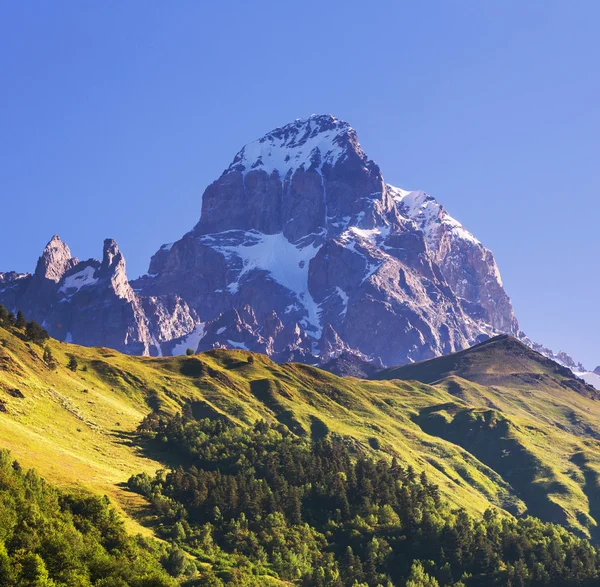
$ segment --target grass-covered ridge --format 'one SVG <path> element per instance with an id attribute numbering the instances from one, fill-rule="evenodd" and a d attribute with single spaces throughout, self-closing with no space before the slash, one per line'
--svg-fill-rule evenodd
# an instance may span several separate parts
<path id="1" fill-rule="evenodd" d="M 413 381 L 368 381 L 340 377 L 300 364 L 277 365 L 264 356 L 241 351 L 216 350 L 190 357 L 150 358 L 125 356 L 109 349 L 85 348 L 50 340 L 41 345 L 24 340 L 22 330 L 0 327 L 0 437 L 0 447 L 9 448 L 24 467 L 34 467 L 48 480 L 68 489 L 79 488 L 106 495 L 127 515 L 128 528 L 150 534 L 139 522 L 146 501 L 124 486 L 132 472 L 153 475 L 158 469 L 177 464 L 175 455 L 154 445 L 139 446 L 135 430 L 149 412 L 174 414 L 188 402 L 195 417 L 217 419 L 247 427 L 261 420 L 283 424 L 301 439 L 316 440 L 333 432 L 355 449 L 397 460 L 417 471 L 424 471 L 451 503 L 479 515 L 492 504 L 516 514 L 534 511 L 544 519 L 558 521 L 584 535 L 594 535 L 600 514 L 597 484 L 600 456 L 597 440 L 585 434 L 587 429 L 600 431 L 600 415 L 596 399 L 568 386 L 536 387 L 535 377 L 518 389 L 483 385 L 452 375 L 432 385 Z M 55 364 L 54 368 L 44 361 L 46 343 Z M 68 368 L 72 355 L 77 359 L 75 371 Z"/>
<path id="2" fill-rule="evenodd" d="M 466 449 L 501 475 L 527 505 L 529 513 L 564 524 L 599 539 L 598 522 L 600 518 L 600 392 L 576 377 L 567 369 L 540 355 L 511 337 L 499 336 L 465 351 L 410 365 L 388 369 L 377 374 L 378 379 L 417 380 L 447 392 L 468 405 L 462 408 L 456 401 L 445 405 L 433 405 L 421 411 L 416 421 L 422 429 L 437 437 L 446 439 Z"/>

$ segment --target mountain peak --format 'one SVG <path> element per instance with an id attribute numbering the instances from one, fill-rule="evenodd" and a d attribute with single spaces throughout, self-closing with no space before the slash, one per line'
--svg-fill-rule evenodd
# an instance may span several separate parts
<path id="1" fill-rule="evenodd" d="M 67 271 L 77 264 L 77 259 L 71 257 L 71 253 L 68 245 L 61 240 L 59 236 L 55 234 L 46 245 L 42 254 L 38 260 L 35 272 L 35 275 L 58 283 L 66 271 Z"/>
<path id="2" fill-rule="evenodd" d="M 341 233 L 349 224 L 371 229 L 376 225 L 388 225 L 384 217 L 392 211 L 393 203 L 387 194 L 379 167 L 367 157 L 360 147 L 356 134 L 349 124 L 330 115 L 314 115 L 306 119 L 300 119 L 266 133 L 263 137 L 245 146 L 238 152 L 229 168 L 205 190 L 202 200 L 202 211 L 200 220 L 193 231 L 196 236 L 233 230 L 256 231 L 266 234 L 282 233 L 289 242 L 297 243 L 308 236 L 310 240 L 328 234 Z"/>
<path id="3" fill-rule="evenodd" d="M 302 166 L 307 170 L 312 166 L 319 167 L 328 164 L 332 166 L 350 152 L 356 153 L 360 159 L 367 159 L 360 147 L 355 130 L 347 123 L 330 114 L 314 114 L 305 119 L 299 119 L 266 133 L 263 137 L 244 146 L 237 154 L 227 171 L 240 171 L 245 174 L 253 170 L 262 170 L 270 174 L 277 170 L 282 179 Z"/>
<path id="4" fill-rule="evenodd" d="M 116 295 L 121 298 L 131 301 L 134 299 L 134 293 L 130 286 L 126 273 L 126 263 L 123 255 L 114 239 L 105 239 L 103 250 L 103 258 L 99 272 L 100 277 L 105 278 L 109 278 Z"/>
<path id="5" fill-rule="evenodd" d="M 112 275 L 119 273 L 125 275 L 126 265 L 125 260 L 115 240 L 113 239 L 105 239 L 103 247 L 103 257 L 100 271 L 103 276 Z"/>

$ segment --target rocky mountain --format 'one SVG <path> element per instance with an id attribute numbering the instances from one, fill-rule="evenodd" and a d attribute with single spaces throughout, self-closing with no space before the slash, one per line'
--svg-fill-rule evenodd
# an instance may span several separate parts
<path id="1" fill-rule="evenodd" d="M 52 336 L 86 345 L 105 345 L 133 354 L 182 354 L 188 347 L 199 351 L 217 347 L 238 348 L 265 353 L 279 361 L 293 360 L 324 363 L 343 354 L 384 365 L 405 364 L 457 351 L 501 332 L 519 336 L 519 327 L 492 254 L 433 198 L 421 191 L 406 191 L 386 183 L 379 167 L 362 151 L 354 128 L 330 115 L 315 115 L 274 130 L 239 150 L 228 169 L 204 191 L 200 221 L 176 243 L 163 245 L 151 259 L 148 275 L 128 283 L 124 261 L 114 241 L 105 241 L 103 261 L 77 262 L 57 236 L 48 244 L 33 275 L 0 274 L 0 303 L 23 311 L 46 325 Z"/>
<path id="2" fill-rule="evenodd" d="M 162 247 L 152 258 L 148 275 L 134 283 L 141 295 L 163 295 L 176 292 L 198 313 L 204 325 L 198 350 L 219 346 L 252 349 L 281 359 L 305 360 L 313 355 L 324 361 L 348 351 L 392 365 L 419 360 L 460 349 L 496 332 L 518 333 L 518 326 L 492 254 L 426 193 L 406 191 L 387 185 L 379 168 L 361 149 L 355 131 L 346 123 L 331 116 L 312 116 L 275 130 L 240 150 L 224 173 L 204 191 L 200 222 L 179 241 Z"/>
<path id="3" fill-rule="evenodd" d="M 0 302 L 12 309 L 21 309 L 29 319 L 37 320 L 58 340 L 89 346 L 104 346 L 139 355 L 161 354 L 160 343 L 191 331 L 197 320 L 196 314 L 177 296 L 169 296 L 141 298 L 135 294 L 127 278 L 125 260 L 115 241 L 111 239 L 104 240 L 102 262 L 92 259 L 82 262 L 72 256 L 68 246 L 56 234 L 44 249 L 33 274 L 0 273 Z"/>

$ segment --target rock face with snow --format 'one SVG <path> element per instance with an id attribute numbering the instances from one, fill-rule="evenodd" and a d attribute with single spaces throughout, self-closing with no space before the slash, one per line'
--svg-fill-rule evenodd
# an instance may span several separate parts
<path id="1" fill-rule="evenodd" d="M 295 360 L 325 364 L 343 355 L 345 362 L 380 365 L 402 364 L 456 351 L 497 333 L 521 334 L 492 254 L 433 198 L 421 191 L 408 191 L 386 184 L 378 166 L 361 149 L 354 129 L 331 115 L 318 115 L 280 127 L 242 148 L 222 175 L 204 191 L 200 221 L 177 242 L 162 246 L 152 258 L 148 274 L 129 284 L 124 259 L 113 240 L 105 241 L 102 261 L 78 262 L 57 236 L 49 242 L 33 274 L 0 273 L 0 302 L 45 324 L 52 336 L 86 345 L 101 345 L 136 354 L 175 354 L 218 347 L 241 348 L 266 353 L 278 361 Z"/>
<path id="2" fill-rule="evenodd" d="M 160 341 L 169 340 L 187 334 L 193 330 L 198 318 L 178 296 L 142 299 L 135 294 L 128 281 L 125 260 L 115 241 L 110 238 L 104 241 L 102 262 L 92 259 L 83 262 L 71 257 L 69 247 L 55 235 L 45 248 L 33 274 L 0 274 L 0 302 L 9 308 L 22 310 L 28 319 L 36 320 L 44 325 L 52 336 L 59 340 L 90 346 L 103 346 L 134 354 L 157 355 L 161 353 Z"/>
<path id="3" fill-rule="evenodd" d="M 431 196 L 421 191 L 409 192 L 388 186 L 402 213 L 415 222 L 417 226 L 424 234 L 429 251 L 451 288 L 462 301 L 463 308 L 476 321 L 485 320 L 496 331 L 514 333 L 518 332 L 518 324 L 514 314 L 510 300 L 503 288 L 501 276 L 492 253 L 486 248 L 458 222 L 448 214 L 442 206 Z"/>
<path id="4" fill-rule="evenodd" d="M 345 352 L 380 361 L 387 365 L 419 360 L 458 350 L 494 332 L 518 333 L 518 326 L 492 255 L 433 199 L 422 192 L 408 192 L 386 184 L 378 166 L 365 155 L 351 126 L 329 115 L 299 120 L 273 131 L 239 151 L 228 169 L 204 191 L 200 222 L 179 241 L 162 247 L 152 258 L 148 275 L 134 283 L 142 296 L 178 294 L 196 311 L 205 326 L 197 348 L 201 350 L 216 346 L 237 347 L 265 352 L 280 360 L 290 359 L 327 361 Z"/>

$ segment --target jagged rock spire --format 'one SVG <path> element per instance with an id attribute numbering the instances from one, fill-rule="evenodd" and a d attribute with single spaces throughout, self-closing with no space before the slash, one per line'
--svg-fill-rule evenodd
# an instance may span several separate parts
<path id="1" fill-rule="evenodd" d="M 78 261 L 76 258 L 72 258 L 70 250 L 67 244 L 62 241 L 58 235 L 54 235 L 48 243 L 38 261 L 35 272 L 36 277 L 44 278 L 55 282 L 59 282 L 66 271 L 67 271 L 76 265 Z"/>
<path id="2" fill-rule="evenodd" d="M 123 255 L 114 239 L 105 239 L 103 249 L 103 257 L 99 273 L 100 278 L 109 278 L 113 288 L 117 296 L 123 298 L 130 300 L 134 299 L 134 293 L 130 286 L 126 272 L 126 263 Z"/>
<path id="3" fill-rule="evenodd" d="M 125 267 L 125 260 L 115 240 L 113 239 L 105 239 L 103 246 L 103 258 L 101 268 L 102 275 L 106 275 L 114 273 L 122 268 L 124 271 Z"/>

